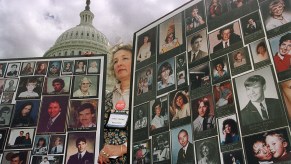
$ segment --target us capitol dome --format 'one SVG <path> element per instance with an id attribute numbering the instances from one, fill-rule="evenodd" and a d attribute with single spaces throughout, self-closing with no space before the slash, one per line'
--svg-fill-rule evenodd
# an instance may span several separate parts
<path id="1" fill-rule="evenodd" d="M 94 20 L 94 15 L 90 10 L 90 0 L 87 0 L 85 10 L 80 13 L 81 20 L 80 24 L 66 31 L 58 37 L 58 38 L 53 46 L 46 52 L 45 51 L 44 57 L 65 56 L 75 56 L 87 54 L 108 54 L 109 50 L 109 42 L 105 35 L 96 29 L 92 24 L 93 18 Z"/>

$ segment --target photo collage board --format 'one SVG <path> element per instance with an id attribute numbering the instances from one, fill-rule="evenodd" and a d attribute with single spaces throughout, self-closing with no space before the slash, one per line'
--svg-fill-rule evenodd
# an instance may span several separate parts
<path id="1" fill-rule="evenodd" d="M 0 111 L 0 159 L 2 164 L 17 162 L 24 164 L 55 163 L 74 163 L 78 156 L 78 150 L 83 149 L 87 150 L 84 156 L 87 163 L 94 163 L 99 152 L 103 139 L 102 135 L 104 122 L 103 121 L 104 109 L 105 84 L 106 66 L 107 60 L 106 55 L 93 55 L 89 56 L 69 57 L 8 59 L 0 60 L 0 94 L 1 98 Z"/>
<path id="2" fill-rule="evenodd" d="M 195 0 L 187 3 L 138 31 L 134 34 L 134 57 L 131 123 L 131 162 L 136 163 L 166 163 L 179 164 L 184 163 L 213 164 L 226 163 L 224 164 L 241 163 L 255 164 L 264 163 L 291 163 L 291 138 L 290 134 L 291 108 L 291 0 Z"/>

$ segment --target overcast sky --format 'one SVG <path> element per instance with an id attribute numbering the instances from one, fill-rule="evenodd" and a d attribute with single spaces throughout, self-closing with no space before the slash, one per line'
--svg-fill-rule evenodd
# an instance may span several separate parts
<path id="1" fill-rule="evenodd" d="M 79 13 L 85 9 L 86 0 L 0 0 L 0 58 L 24 58 L 37 56 L 40 57 L 52 46 L 58 37 L 62 33 L 70 28 L 74 27 L 80 23 Z M 95 16 L 93 24 L 97 29 L 107 36 L 112 45 L 122 39 L 124 43 L 132 42 L 133 34 L 140 29 L 170 12 L 175 9 L 188 2 L 190 0 L 91 0 L 90 9 L 94 14 Z"/>

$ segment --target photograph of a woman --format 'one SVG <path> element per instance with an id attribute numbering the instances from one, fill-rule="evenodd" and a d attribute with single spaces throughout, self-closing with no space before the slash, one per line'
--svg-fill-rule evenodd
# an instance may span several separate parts
<path id="1" fill-rule="evenodd" d="M 35 126 L 37 122 L 37 118 L 39 106 L 39 100 L 29 100 L 25 101 L 20 101 L 16 103 L 16 110 L 12 123 L 12 127 L 22 127 Z"/>
<path id="2" fill-rule="evenodd" d="M 169 110 L 173 111 L 171 113 L 173 116 L 172 121 L 173 121 L 187 117 L 191 115 L 190 113 L 189 98 L 188 96 L 187 98 L 187 93 L 184 91 L 177 91 L 172 101 L 172 109 Z"/>
<path id="3" fill-rule="evenodd" d="M 164 62 L 165 63 L 160 64 L 158 71 L 158 81 L 157 86 L 158 90 L 160 90 L 166 88 L 175 84 L 175 75 L 173 67 L 174 68 L 173 58 L 171 61 L 171 59 Z"/>
<path id="4" fill-rule="evenodd" d="M 138 51 L 137 58 L 137 62 L 141 62 L 151 57 L 151 41 L 149 35 L 150 34 L 144 34 L 143 39 L 143 43 L 139 49 Z"/>
<path id="5" fill-rule="evenodd" d="M 235 143 L 240 141 L 240 138 L 238 128 L 237 122 L 234 114 L 231 116 L 225 118 L 219 119 L 220 131 L 220 140 L 222 145 Z M 222 126 L 221 124 L 222 121 Z"/>
<path id="6" fill-rule="evenodd" d="M 47 154 L 48 150 L 47 145 L 47 139 L 46 139 L 43 137 L 37 138 L 39 137 L 37 136 L 36 138 L 37 142 L 37 143 L 33 151 L 33 154 L 38 155 L 42 155 Z M 37 139 L 38 138 L 38 141 Z"/>

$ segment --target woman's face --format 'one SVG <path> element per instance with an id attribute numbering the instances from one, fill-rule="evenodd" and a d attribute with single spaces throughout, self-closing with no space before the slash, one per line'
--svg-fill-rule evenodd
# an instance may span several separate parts
<path id="1" fill-rule="evenodd" d="M 31 67 L 31 63 L 27 63 L 27 67 Z"/>
<path id="2" fill-rule="evenodd" d="M 43 140 L 39 140 L 39 146 L 43 146 L 44 145 L 44 141 Z"/>
<path id="3" fill-rule="evenodd" d="M 202 151 L 203 157 L 207 157 L 209 154 L 209 149 L 205 144 L 202 148 Z"/>
<path id="4" fill-rule="evenodd" d="M 27 105 L 22 109 L 21 114 L 23 116 L 27 116 L 30 112 L 32 108 L 32 105 Z"/>
<path id="5" fill-rule="evenodd" d="M 148 36 L 145 36 L 144 39 L 144 43 L 147 43 L 149 39 Z"/>
<path id="6" fill-rule="evenodd" d="M 161 74 L 162 80 L 163 81 L 168 81 L 170 73 L 170 70 L 168 68 L 164 67 L 163 66 Z"/>
<path id="7" fill-rule="evenodd" d="M 83 69 L 84 63 L 83 62 L 79 62 L 78 64 L 78 68 L 81 69 Z"/>
<path id="8" fill-rule="evenodd" d="M 45 65 L 46 64 L 42 63 L 39 68 L 41 69 L 39 70 L 44 70 L 45 69 Z"/>
<path id="9" fill-rule="evenodd" d="M 118 50 L 113 56 L 113 64 L 114 72 L 116 79 L 122 82 L 123 81 L 128 81 L 130 80 L 131 72 L 131 67 L 132 55 L 130 51 L 124 50 Z"/>
<path id="10" fill-rule="evenodd" d="M 70 68 L 71 64 L 69 63 L 67 63 L 66 66 L 66 68 Z"/>
<path id="11" fill-rule="evenodd" d="M 174 37 L 173 33 L 172 33 L 168 35 L 167 39 L 167 43 L 171 43 L 174 39 Z"/>
<path id="12" fill-rule="evenodd" d="M 28 134 L 26 134 L 26 139 L 30 138 L 30 135 Z"/>
<path id="13" fill-rule="evenodd" d="M 230 134 L 232 129 L 231 128 L 231 127 L 228 123 L 227 125 L 226 123 L 225 128 L 224 130 L 226 134 Z"/>
<path id="14" fill-rule="evenodd" d="M 217 72 L 218 71 L 222 71 L 223 69 L 223 68 L 221 64 L 217 64 L 216 67 Z"/>
<path id="15" fill-rule="evenodd" d="M 266 143 L 259 141 L 258 141 L 254 143 L 253 146 L 253 152 L 255 157 L 260 161 L 266 161 L 271 160 L 272 156 L 272 154 L 269 147 L 266 144 Z"/>
<path id="16" fill-rule="evenodd" d="M 241 53 L 238 53 L 236 58 L 238 58 L 236 59 L 240 61 L 244 58 L 243 57 Z"/>
<path id="17" fill-rule="evenodd" d="M 176 104 L 178 107 L 182 107 L 184 104 L 184 102 L 182 96 L 178 96 L 176 99 Z"/>
<path id="18" fill-rule="evenodd" d="M 266 51 L 265 47 L 261 46 L 257 48 L 259 49 L 258 50 L 259 54 L 264 54 Z"/>
<path id="19" fill-rule="evenodd" d="M 284 6 L 282 4 L 278 4 L 278 5 L 273 6 L 271 10 L 271 11 L 274 17 L 275 16 L 281 16 L 284 10 Z"/>

